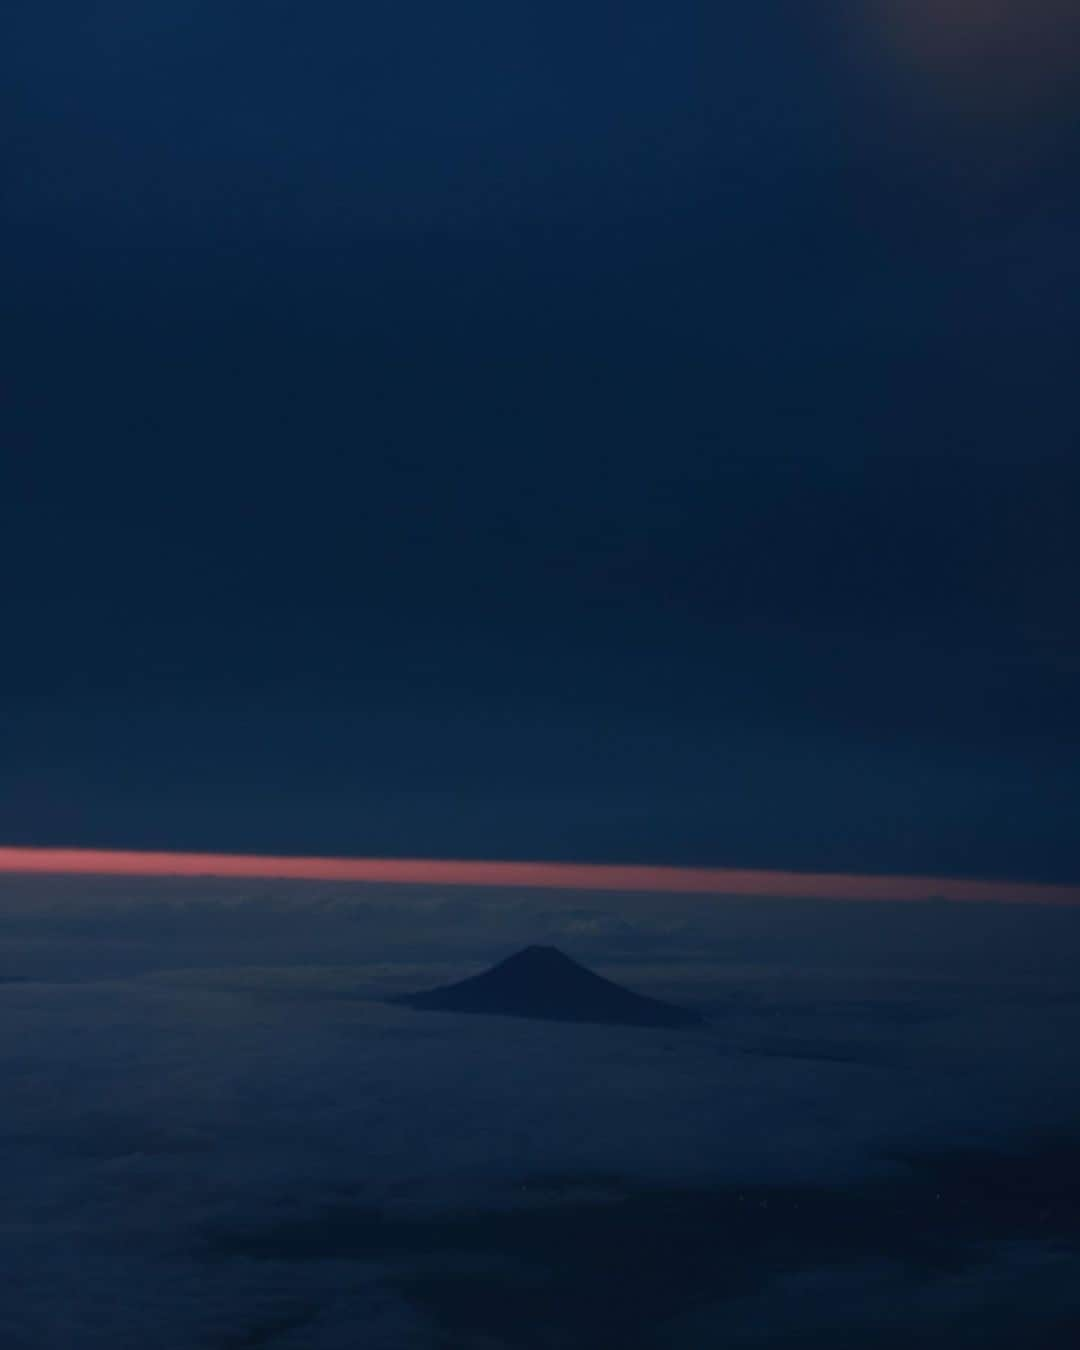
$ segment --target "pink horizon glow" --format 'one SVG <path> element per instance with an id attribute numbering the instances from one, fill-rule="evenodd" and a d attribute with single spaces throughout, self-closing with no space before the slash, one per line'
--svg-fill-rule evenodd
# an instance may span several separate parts
<path id="1" fill-rule="evenodd" d="M 553 862 L 309 857 L 0 846 L 0 874 L 74 875 L 324 881 L 396 885 L 431 885 L 752 897 L 876 901 L 923 901 L 937 898 L 961 902 L 1080 905 L 1080 886 L 994 880 L 799 872 L 774 870 Z"/>

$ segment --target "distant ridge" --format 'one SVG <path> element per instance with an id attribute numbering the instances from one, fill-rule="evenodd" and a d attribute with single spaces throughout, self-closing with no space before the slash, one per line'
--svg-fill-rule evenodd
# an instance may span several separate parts
<path id="1" fill-rule="evenodd" d="M 533 945 L 511 956 L 483 973 L 454 984 L 396 998 L 391 1001 L 420 1010 L 510 1016 L 556 1021 L 673 1028 L 700 1025 L 703 1019 L 693 1011 L 635 993 L 591 971 L 552 946 Z"/>

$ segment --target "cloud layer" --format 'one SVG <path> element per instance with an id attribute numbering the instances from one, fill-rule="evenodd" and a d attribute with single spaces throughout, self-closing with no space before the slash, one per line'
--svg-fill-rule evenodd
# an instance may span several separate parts
<path id="1" fill-rule="evenodd" d="M 831 1188 L 838 1196 L 898 1175 L 897 1153 L 1003 1143 L 1032 1130 L 1062 1130 L 1080 1118 L 1073 1049 L 1080 1031 L 1080 990 L 1073 981 L 1035 978 L 1021 957 L 1000 976 L 953 961 L 916 970 L 909 917 L 909 970 L 886 973 L 868 941 L 831 951 L 828 923 L 810 960 L 796 919 L 786 933 L 746 932 L 746 914 L 727 913 L 727 936 L 693 927 L 684 913 L 525 904 L 493 929 L 494 898 L 421 896 L 405 907 L 342 893 L 254 895 L 187 883 L 150 906 L 115 885 L 81 897 L 73 881 L 66 892 L 7 894 L 0 1055 L 5 1082 L 4 1342 L 22 1350 L 160 1345 L 170 1350 L 252 1345 L 321 1350 L 445 1345 L 440 1279 L 457 1270 L 455 1289 L 487 1288 L 507 1260 L 524 1288 L 547 1277 L 528 1214 L 565 1212 L 566 1239 L 630 1188 Z M 601 966 L 643 993 L 678 994 L 711 1013 L 705 1033 L 674 1034 L 420 1014 L 376 1002 L 380 995 L 478 968 L 486 948 L 547 924 L 575 954 L 617 952 Z M 889 1298 L 900 1297 L 916 1326 L 940 1313 L 938 1297 L 887 1264 L 791 1272 L 776 1267 L 778 1304 L 737 1301 L 698 1315 L 750 1346 L 806 1317 L 825 1328 L 835 1325 L 837 1297 L 869 1326 Z M 1019 1247 L 992 1257 L 1014 1271 L 1017 1304 L 1076 1271 L 1060 1253 Z M 1008 910 L 1029 935 L 1029 954 L 1060 944 L 1066 912 Z M 970 942 L 1022 947 L 1002 926 L 1003 911 L 964 907 Z M 492 1252 L 475 1229 L 512 1214 L 521 1249 Z M 951 930 L 952 913 L 926 908 L 921 925 L 940 943 Z M 943 1292 L 963 1308 L 975 1298 L 975 1275 Z M 674 1343 L 696 1344 L 689 1322 L 673 1321 Z"/>

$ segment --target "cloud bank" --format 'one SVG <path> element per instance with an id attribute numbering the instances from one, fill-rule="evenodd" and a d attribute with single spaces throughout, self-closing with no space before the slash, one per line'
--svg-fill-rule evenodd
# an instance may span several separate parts
<path id="1" fill-rule="evenodd" d="M 832 940 L 846 928 L 835 906 L 813 907 L 823 931 L 809 949 L 807 913 L 779 934 L 753 902 L 727 911 L 722 927 L 692 926 L 695 914 L 626 903 L 621 910 L 527 900 L 492 928 L 500 897 L 435 895 L 379 901 L 349 887 L 321 896 L 238 892 L 236 883 L 158 882 L 153 906 L 140 897 L 143 882 L 33 879 L 0 887 L 6 929 L 0 945 L 0 1064 L 7 1087 L 2 1129 L 6 1204 L 0 1254 L 9 1282 L 0 1331 L 16 1350 L 159 1345 L 171 1350 L 252 1345 L 320 1350 L 519 1344 L 494 1322 L 484 1338 L 447 1322 L 447 1291 L 512 1287 L 526 1301 L 552 1280 L 550 1251 L 622 1214 L 640 1188 L 665 1224 L 702 1194 L 745 1195 L 757 1214 L 761 1187 L 843 1197 L 904 1174 L 898 1154 L 1007 1143 L 1031 1131 L 1066 1131 L 1080 1116 L 1073 1047 L 1080 1032 L 1080 988 L 1063 962 L 1053 980 L 1040 973 L 1041 957 L 1062 946 L 1071 911 L 962 907 L 967 942 L 982 950 L 981 965 L 965 949 L 928 964 L 927 951 L 957 938 L 955 907 L 857 909 L 886 926 L 891 968 L 866 932 L 846 952 Z M 1077 1270 L 1067 1252 L 1021 1244 L 996 1248 L 965 1278 L 931 1288 L 882 1256 L 790 1267 L 769 1246 L 747 1290 L 715 1307 L 664 1311 L 654 1343 L 699 1344 L 701 1327 L 723 1329 L 734 1346 L 763 1344 L 799 1323 L 835 1330 L 837 1297 L 861 1328 L 897 1297 L 916 1330 L 943 1316 L 939 1295 L 967 1308 L 985 1286 L 1006 1306 L 1062 1293 Z M 493 946 L 543 926 L 641 992 L 684 996 L 711 1016 L 707 1031 L 688 1035 L 420 1014 L 377 1001 L 384 994 L 477 969 Z M 1028 954 L 995 971 L 986 954 L 1024 948 Z M 867 1241 L 882 1243 L 885 1214 Z"/>

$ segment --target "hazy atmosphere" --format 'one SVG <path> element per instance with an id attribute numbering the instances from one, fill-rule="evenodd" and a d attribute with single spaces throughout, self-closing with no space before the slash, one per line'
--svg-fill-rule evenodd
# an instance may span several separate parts
<path id="1" fill-rule="evenodd" d="M 1059 1350 L 1080 1333 L 1080 623 L 1080 435 L 1075 372 L 1080 309 L 1080 10 L 1068 0 L 668 0 L 462 0 L 8 0 L 0 14 L 0 247 L 6 356 L 0 400 L 0 1127 L 2 1350 L 834 1350 L 839 1347 Z"/>

